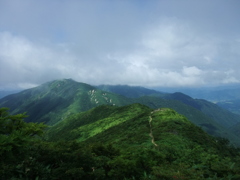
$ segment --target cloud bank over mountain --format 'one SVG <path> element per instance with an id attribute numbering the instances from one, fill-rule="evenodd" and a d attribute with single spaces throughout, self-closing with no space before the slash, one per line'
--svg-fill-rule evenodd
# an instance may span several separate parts
<path id="1" fill-rule="evenodd" d="M 240 79 L 239 65 L 240 49 L 240 26 L 238 22 L 240 2 L 236 1 L 210 1 L 204 0 L 199 2 L 186 0 L 182 1 L 98 1 L 60 1 L 54 0 L 50 2 L 45 0 L 39 2 L 31 0 L 21 1 L 12 1 L 2 0 L 0 4 L 0 88 L 29 88 L 50 80 L 65 78 L 69 78 L 92 84 L 123 84 L 147 86 L 165 86 L 170 87 L 216 85 L 232 83 L 239 83 Z"/>

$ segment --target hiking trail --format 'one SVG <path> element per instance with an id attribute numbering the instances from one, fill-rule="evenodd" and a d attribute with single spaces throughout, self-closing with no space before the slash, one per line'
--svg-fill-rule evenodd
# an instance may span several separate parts
<path id="1" fill-rule="evenodd" d="M 157 147 L 159 146 L 155 143 L 154 137 L 152 131 L 152 115 L 149 116 L 149 121 L 150 131 L 149 136 L 151 137 L 151 141 L 154 146 Z M 158 109 L 151 112 L 151 114 L 152 114 L 157 111 L 160 111 L 160 109 Z"/>

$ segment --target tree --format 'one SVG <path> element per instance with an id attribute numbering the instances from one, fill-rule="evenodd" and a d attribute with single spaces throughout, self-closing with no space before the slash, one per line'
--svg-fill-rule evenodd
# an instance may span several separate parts
<path id="1" fill-rule="evenodd" d="M 43 129 L 47 126 L 42 123 L 39 124 L 35 123 L 26 123 L 23 119 L 27 117 L 26 113 L 14 115 L 10 115 L 8 111 L 10 109 L 3 107 L 5 108 L 0 108 L 0 175 L 0 179 L 7 179 L 16 173 L 16 168 L 20 166 L 26 159 L 30 158 L 28 152 L 31 147 L 31 143 L 36 140 L 36 138 L 43 134 Z"/>

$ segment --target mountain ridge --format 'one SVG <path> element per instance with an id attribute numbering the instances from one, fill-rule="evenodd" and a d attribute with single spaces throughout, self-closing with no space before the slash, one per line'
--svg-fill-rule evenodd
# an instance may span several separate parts
<path id="1" fill-rule="evenodd" d="M 10 95 L 0 99 L 0 106 L 8 107 L 12 109 L 12 113 L 19 113 L 28 111 L 29 117 L 25 121 L 40 122 L 44 122 L 50 125 L 53 125 L 60 121 L 65 119 L 73 114 L 89 110 L 100 105 L 122 106 L 136 103 L 140 103 L 154 109 L 165 107 L 176 109 L 178 113 L 185 115 L 190 120 L 212 135 L 219 136 L 223 135 L 237 143 L 238 138 L 227 129 L 238 121 L 237 116 L 233 119 L 229 120 L 228 125 L 224 124 L 224 122 L 228 114 L 222 117 L 217 115 L 223 109 L 215 108 L 213 103 L 193 99 L 189 96 L 179 93 L 171 94 L 157 93 L 154 91 L 143 89 L 138 87 L 137 94 L 138 98 L 131 98 L 118 94 L 107 92 L 85 83 L 80 83 L 70 79 L 64 79 L 62 80 L 57 80 L 45 83 L 43 85 L 23 91 L 14 95 Z M 210 118 L 211 112 L 207 112 L 208 107 L 216 111 L 214 116 Z M 126 87 L 132 89 L 131 92 L 134 92 L 134 87 Z M 149 96 L 145 95 L 144 92 L 150 94 Z"/>
<path id="2" fill-rule="evenodd" d="M 85 83 L 81 83 L 74 81 L 70 79 L 66 79 L 62 80 L 57 80 L 45 83 L 37 87 L 22 91 L 22 92 L 4 97 L 0 101 L 0 105 L 8 107 L 13 110 L 12 113 L 18 113 L 28 111 L 28 113 L 31 118 L 36 117 L 31 121 L 41 122 L 45 122 L 49 124 L 57 123 L 55 121 L 51 122 L 51 117 L 61 114 L 62 117 L 57 117 L 62 120 L 70 114 L 82 111 L 85 111 L 102 104 L 111 104 L 113 105 L 124 104 L 124 97 L 118 98 L 116 102 L 112 99 L 113 95 L 110 93 L 103 92 L 92 86 Z M 28 122 L 29 118 L 26 119 Z M 54 114 L 50 114 L 54 112 Z"/>
<path id="3" fill-rule="evenodd" d="M 184 116 L 169 108 L 152 109 L 144 105 L 137 103 L 119 107 L 110 105 L 101 105 L 87 111 L 72 115 L 43 131 L 45 124 L 27 123 L 22 120 L 25 114 L 12 115 L 8 115 L 5 108 L 0 108 L 2 123 L 10 128 L 1 127 L 1 132 L 6 132 L 0 134 L 2 145 L 0 156 L 2 160 L 0 171 L 0 178 L 5 179 L 91 179 L 114 179 L 118 180 L 125 179 L 226 179 L 238 180 L 240 176 L 239 166 L 239 149 L 229 145 L 229 142 L 225 139 L 213 137 L 191 122 Z M 39 136 L 31 136 L 33 130 L 43 135 L 40 139 Z M 16 122 L 22 124 L 16 127 Z M 28 133 L 21 132 L 29 132 L 30 129 L 30 138 Z"/>

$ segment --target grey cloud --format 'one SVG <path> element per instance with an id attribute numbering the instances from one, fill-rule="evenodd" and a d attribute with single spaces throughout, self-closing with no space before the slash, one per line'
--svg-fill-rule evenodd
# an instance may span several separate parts
<path id="1" fill-rule="evenodd" d="M 187 0 L 181 1 L 86 1 L 67 0 L 39 1 L 28 0 L 22 1 L 12 1 L 2 0 L 0 4 L 0 87 L 6 87 L 14 84 L 20 87 L 30 87 L 50 80 L 62 78 L 70 78 L 92 84 L 126 84 L 148 86 L 193 86 L 209 84 L 240 82 L 240 75 L 238 71 L 239 64 L 240 34 L 240 26 L 237 22 L 239 15 L 239 1 L 203 1 L 191 1 Z"/>

